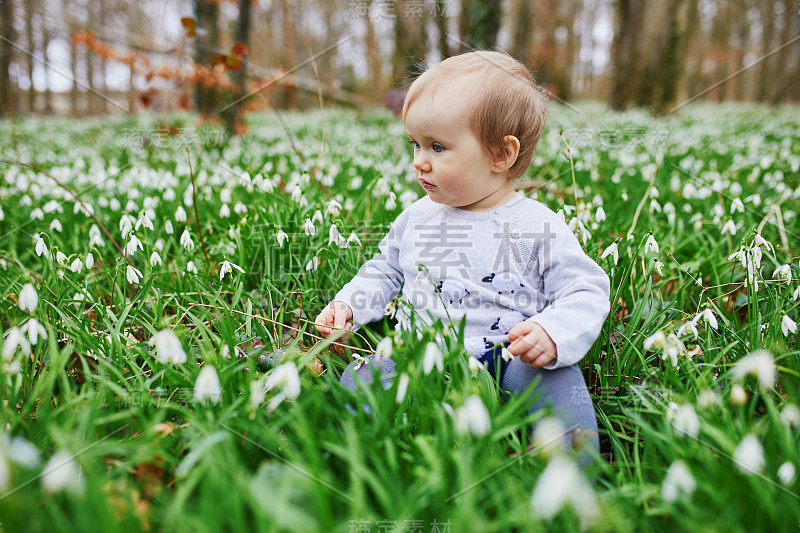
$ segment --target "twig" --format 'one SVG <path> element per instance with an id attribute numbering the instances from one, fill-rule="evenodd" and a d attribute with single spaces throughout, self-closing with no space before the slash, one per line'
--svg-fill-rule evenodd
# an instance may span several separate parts
<path id="1" fill-rule="evenodd" d="M 57 179 L 33 163 L 25 163 L 18 161 L 4 160 L 0 160 L 1 163 L 15 164 L 33 169 L 43 174 L 51 179 L 60 187 L 70 193 L 73 197 L 84 209 L 112 242 L 122 256 L 125 256 L 124 252 L 102 223 L 97 218 L 94 214 L 82 200 L 73 191 L 63 184 Z"/>
<path id="2" fill-rule="evenodd" d="M 627 238 L 631 237 L 638 221 L 638 218 L 645 203 L 650 194 L 655 182 L 657 174 L 658 174 L 659 166 L 656 166 L 652 176 L 649 183 L 648 187 L 637 208 L 631 226 L 626 234 Z"/>
<path id="3" fill-rule="evenodd" d="M 562 140 L 567 147 L 568 154 L 571 167 L 571 171 L 573 187 L 573 192 L 575 201 L 576 211 L 576 216 L 580 221 L 580 209 L 578 201 L 576 180 L 575 178 L 574 163 L 572 155 L 572 151 L 571 147 L 565 138 L 562 131 L 560 131 L 559 134 Z"/>
<path id="4" fill-rule="evenodd" d="M 187 158 L 189 166 L 190 176 L 193 192 L 193 204 L 197 226 L 200 240 L 206 261 L 211 265 L 213 265 L 208 255 L 204 241 L 200 223 L 198 210 L 197 207 L 197 202 L 196 189 L 188 146 L 186 148 Z"/>

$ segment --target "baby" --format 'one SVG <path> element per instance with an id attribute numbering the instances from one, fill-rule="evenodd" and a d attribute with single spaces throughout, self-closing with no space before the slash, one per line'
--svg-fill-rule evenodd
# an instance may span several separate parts
<path id="1" fill-rule="evenodd" d="M 586 255 L 564 221 L 542 204 L 514 191 L 511 184 L 527 170 L 545 125 L 547 99 L 524 65 L 502 52 L 476 51 L 448 58 L 420 75 L 409 88 L 401 114 L 414 155 L 415 176 L 427 195 L 401 212 L 379 245 L 380 252 L 362 266 L 354 278 L 344 286 L 316 319 L 318 331 L 324 336 L 383 318 L 385 306 L 397 295 L 406 303 L 397 310 L 398 328 L 409 325 L 409 306 L 422 318 L 457 324 L 466 316 L 465 349 L 477 357 L 506 392 L 522 394 L 537 376 L 542 376 L 534 392 L 539 398 L 530 409 L 537 410 L 549 402 L 568 430 L 563 445 L 568 447 L 579 430 L 583 441 L 598 450 L 597 423 L 589 394 L 578 364 L 598 336 L 609 309 L 609 279 L 603 270 Z M 354 373 L 368 383 L 373 377 L 367 364 L 354 372 L 352 363 L 342 376 L 342 384 L 355 390 Z M 372 358 L 371 365 L 380 365 L 385 387 L 394 371 L 394 363 L 388 358 Z M 513 358 L 498 357 L 504 344 Z"/>

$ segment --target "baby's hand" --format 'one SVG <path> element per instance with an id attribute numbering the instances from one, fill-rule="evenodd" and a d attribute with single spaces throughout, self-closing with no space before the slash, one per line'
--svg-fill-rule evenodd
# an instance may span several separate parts
<path id="1" fill-rule="evenodd" d="M 508 339 L 511 343 L 508 348 L 511 353 L 520 357 L 520 361 L 526 363 L 532 368 L 539 368 L 556 359 L 557 351 L 555 344 L 545 330 L 538 324 L 534 322 L 524 321 L 515 325 L 508 333 Z"/>
<path id="2" fill-rule="evenodd" d="M 353 326 L 352 322 L 353 314 L 352 310 L 348 304 L 340 301 L 332 301 L 324 308 L 315 320 L 315 327 L 323 337 L 327 337 L 332 334 L 342 329 L 353 331 Z M 335 352 L 340 355 L 344 353 L 344 348 L 335 344 L 334 343 L 333 348 Z M 341 340 L 347 339 L 345 335 Z"/>

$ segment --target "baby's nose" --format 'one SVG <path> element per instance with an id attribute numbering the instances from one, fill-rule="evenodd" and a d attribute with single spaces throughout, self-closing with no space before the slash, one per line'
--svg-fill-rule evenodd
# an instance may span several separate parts
<path id="1" fill-rule="evenodd" d="M 414 155 L 414 168 L 422 172 L 430 172 L 431 168 L 430 164 L 428 160 L 422 153 L 419 152 Z"/>

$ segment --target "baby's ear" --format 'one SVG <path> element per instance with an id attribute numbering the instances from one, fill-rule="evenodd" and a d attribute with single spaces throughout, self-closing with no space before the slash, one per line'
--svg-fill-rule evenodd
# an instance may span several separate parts
<path id="1" fill-rule="evenodd" d="M 496 172 L 500 172 L 508 170 L 515 162 L 519 154 L 520 146 L 519 140 L 514 135 L 505 135 L 503 139 L 502 145 L 500 149 L 496 151 L 492 165 L 492 170 Z"/>

